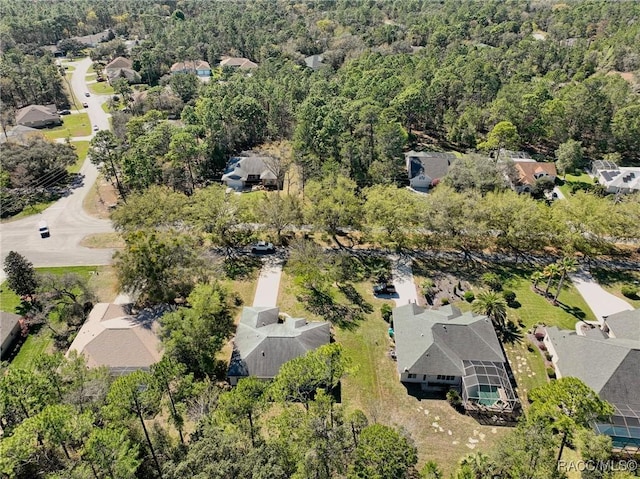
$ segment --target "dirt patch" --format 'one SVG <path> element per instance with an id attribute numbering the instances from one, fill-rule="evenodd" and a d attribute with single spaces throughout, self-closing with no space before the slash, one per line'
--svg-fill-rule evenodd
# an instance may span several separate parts
<path id="1" fill-rule="evenodd" d="M 100 249 L 111 248 L 124 248 L 126 244 L 119 233 L 101 233 L 99 234 L 95 234 L 84 237 L 80 243 L 81 246 L 89 248 L 96 248 Z"/>
<path id="2" fill-rule="evenodd" d="M 100 176 L 97 180 L 94 186 L 87 195 L 84 201 L 83 206 L 86 212 L 92 216 L 101 219 L 109 219 L 111 211 L 118 203 L 118 196 L 116 190 L 113 185 Z"/>
<path id="3" fill-rule="evenodd" d="M 628 83 L 633 86 L 634 86 L 638 83 L 636 79 L 635 74 L 631 72 L 623 72 L 612 70 L 607 73 L 607 76 L 616 74 L 620 76 Z"/>

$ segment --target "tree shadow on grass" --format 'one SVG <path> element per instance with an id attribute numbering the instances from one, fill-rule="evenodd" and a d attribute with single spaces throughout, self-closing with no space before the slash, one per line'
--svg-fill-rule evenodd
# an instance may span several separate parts
<path id="1" fill-rule="evenodd" d="M 364 319 L 362 312 L 359 308 L 337 303 L 332 296 L 322 291 L 315 289 L 309 289 L 303 294 L 297 296 L 297 299 L 305 304 L 307 310 L 322 317 L 322 318 L 343 329 L 349 330 L 353 330 L 358 327 L 358 322 Z"/>
<path id="2" fill-rule="evenodd" d="M 366 302 L 360 293 L 355 289 L 353 285 L 349 284 L 345 284 L 343 285 L 339 285 L 339 290 L 344 294 L 348 301 L 360 309 L 363 313 L 368 314 L 373 312 L 374 308 L 370 303 Z"/>
<path id="3" fill-rule="evenodd" d="M 570 306 L 558 301 L 557 304 L 562 310 L 573 316 L 579 320 L 584 321 L 586 317 L 586 314 L 581 308 L 573 306 Z"/>
<path id="4" fill-rule="evenodd" d="M 598 283 L 605 286 L 617 283 L 624 283 L 633 284 L 636 282 L 640 281 L 640 272 L 627 271 L 611 269 L 592 268 L 591 273 Z"/>
<path id="5" fill-rule="evenodd" d="M 230 280 L 245 279 L 251 277 L 255 274 L 256 271 L 262 267 L 262 262 L 260 258 L 255 256 L 240 256 L 233 258 L 225 259 L 223 265 L 225 274 Z"/>

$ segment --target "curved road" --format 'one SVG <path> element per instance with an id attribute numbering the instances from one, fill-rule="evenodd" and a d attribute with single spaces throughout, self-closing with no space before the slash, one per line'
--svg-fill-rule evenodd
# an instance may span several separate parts
<path id="1" fill-rule="evenodd" d="M 48 266 L 96 265 L 109 265 L 114 249 L 89 249 L 79 245 L 82 239 L 88 235 L 114 231 L 110 221 L 93 218 L 84 211 L 82 205 L 84 199 L 94 184 L 98 176 L 97 168 L 87 159 L 79 172 L 84 176 L 82 185 L 72 190 L 68 196 L 64 197 L 41 213 L 0 225 L 0 255 L 3 262 L 9 251 L 16 251 L 25 257 L 37 267 Z M 71 86 L 79 102 L 87 102 L 88 106 L 85 110 L 89 115 L 91 125 L 96 125 L 101 129 L 109 129 L 109 116 L 101 107 L 102 103 L 108 99 L 109 95 L 96 95 L 86 98 L 85 93 L 89 91 L 85 81 L 85 76 L 92 63 L 88 57 L 79 61 L 67 64 L 75 67 L 71 80 Z M 49 238 L 41 239 L 38 230 L 38 223 L 43 220 L 47 221 L 51 234 Z M 0 283 L 6 277 L 0 265 Z M 77 139 L 88 140 L 94 136 L 93 130 L 90 136 Z"/>

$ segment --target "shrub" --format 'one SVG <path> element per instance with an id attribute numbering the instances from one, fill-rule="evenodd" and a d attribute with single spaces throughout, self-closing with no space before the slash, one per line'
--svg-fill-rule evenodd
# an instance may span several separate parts
<path id="1" fill-rule="evenodd" d="M 532 344 L 527 344 L 527 350 L 530 352 L 534 352 L 535 350 L 535 349 Z"/>
<path id="2" fill-rule="evenodd" d="M 450 299 L 445 297 L 441 299 L 441 305 L 446 305 L 450 304 Z"/>
<path id="3" fill-rule="evenodd" d="M 461 405 L 462 401 L 460 396 L 458 392 L 453 389 L 451 389 L 447 392 L 446 397 L 447 401 L 453 406 L 455 407 Z"/>
<path id="4" fill-rule="evenodd" d="M 516 294 L 514 291 L 510 290 L 505 290 L 501 293 L 508 304 L 512 304 L 515 300 L 516 298 Z"/>
<path id="5" fill-rule="evenodd" d="M 544 355 L 546 360 L 551 362 L 552 358 L 551 354 L 547 351 Z"/>
<path id="6" fill-rule="evenodd" d="M 421 285 L 421 289 L 422 293 L 425 297 L 430 298 L 435 294 L 435 282 L 428 278 L 423 281 Z"/>
<path id="7" fill-rule="evenodd" d="M 472 303 L 473 302 L 475 298 L 475 293 L 474 295 L 473 291 L 467 290 L 469 291 L 465 291 L 463 296 L 464 300 L 470 303 Z"/>
<path id="8" fill-rule="evenodd" d="M 390 323 L 392 316 L 392 308 L 388 303 L 387 305 L 386 303 L 382 305 L 380 309 L 382 317 L 386 322 Z"/>
<path id="9" fill-rule="evenodd" d="M 631 299 L 635 299 L 638 295 L 638 288 L 632 285 L 623 285 L 621 288 L 621 293 L 626 297 Z"/>
<path id="10" fill-rule="evenodd" d="M 502 291 L 502 282 L 500 278 L 497 274 L 489 272 L 482 275 L 482 282 L 490 289 L 494 291 Z"/>
<path id="11" fill-rule="evenodd" d="M 546 371 L 547 372 L 547 376 L 551 379 L 555 379 L 556 377 L 556 373 L 554 368 L 552 367 L 548 367 Z"/>

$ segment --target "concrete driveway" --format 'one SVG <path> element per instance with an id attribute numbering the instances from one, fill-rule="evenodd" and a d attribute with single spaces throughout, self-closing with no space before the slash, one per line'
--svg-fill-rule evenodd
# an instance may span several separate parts
<path id="1" fill-rule="evenodd" d="M 418 302 L 418 295 L 412 271 L 412 258 L 409 256 L 389 255 L 389 260 L 391 261 L 392 277 L 393 283 L 396 288 L 397 296 L 393 298 L 397 306 Z"/>
<path id="2" fill-rule="evenodd" d="M 593 278 L 590 273 L 582 270 L 570 275 L 571 281 L 582 296 L 595 315 L 597 320 L 602 324 L 604 317 L 621 311 L 634 309 L 631 305 L 622 299 L 604 290 Z"/>
<path id="3" fill-rule="evenodd" d="M 276 307 L 280 280 L 284 264 L 284 259 L 274 255 L 263 257 L 263 265 L 258 280 L 253 305 L 255 307 L 259 306 Z"/>

